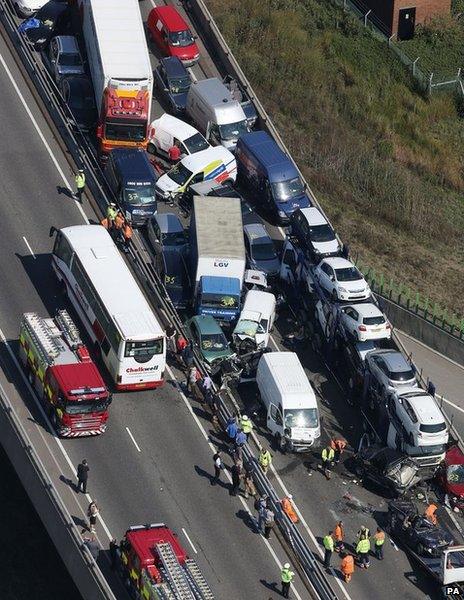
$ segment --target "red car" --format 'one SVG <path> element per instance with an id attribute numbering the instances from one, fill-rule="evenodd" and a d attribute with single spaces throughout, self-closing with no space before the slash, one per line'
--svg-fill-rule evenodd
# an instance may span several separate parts
<path id="1" fill-rule="evenodd" d="M 446 452 L 444 461 L 437 474 L 439 482 L 446 494 L 448 495 L 451 505 L 457 507 L 461 510 L 464 510 L 464 455 L 458 446 L 454 446 Z"/>
<path id="2" fill-rule="evenodd" d="M 199 50 L 194 38 L 188 26 L 182 17 L 172 5 L 156 7 L 150 11 L 147 24 L 150 40 L 155 43 L 158 47 L 165 55 L 178 57 L 186 67 L 195 63 L 199 58 Z"/>

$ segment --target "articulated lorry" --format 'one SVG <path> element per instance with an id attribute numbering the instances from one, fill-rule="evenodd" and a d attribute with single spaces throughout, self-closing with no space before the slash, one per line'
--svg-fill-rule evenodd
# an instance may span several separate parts
<path id="1" fill-rule="evenodd" d="M 208 197 L 194 197 L 190 227 L 192 282 L 193 280 L 194 305 L 196 314 L 210 314 L 221 322 L 229 324 L 240 315 L 241 294 L 244 281 L 246 261 L 240 200 L 236 198 Z"/>
<path id="2" fill-rule="evenodd" d="M 78 0 L 78 6 L 82 20 L 83 33 L 99 116 L 97 131 L 100 152 L 103 156 L 116 147 L 126 146 L 146 148 L 148 124 L 150 118 L 153 78 L 144 28 L 137 0 L 119 0 L 115 2 L 107 2 L 100 0 Z"/>

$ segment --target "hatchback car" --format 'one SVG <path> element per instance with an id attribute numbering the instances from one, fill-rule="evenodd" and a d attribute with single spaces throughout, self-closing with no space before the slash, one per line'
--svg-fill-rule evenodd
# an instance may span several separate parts
<path id="1" fill-rule="evenodd" d="M 162 97 L 169 106 L 170 110 L 175 114 L 181 114 L 185 113 L 187 100 L 187 96 L 191 83 L 191 78 L 185 67 L 177 57 L 173 56 L 174 57 L 162 58 L 154 72 L 154 82 Z"/>
<path id="2" fill-rule="evenodd" d="M 392 391 L 404 387 L 417 387 L 415 370 L 410 362 L 405 358 L 401 352 L 391 349 L 384 350 L 376 350 L 369 353 L 366 357 L 366 367 L 369 371 L 372 377 L 376 380 L 377 386 L 385 391 Z"/>
<path id="3" fill-rule="evenodd" d="M 64 77 L 72 75 L 85 75 L 84 66 L 76 38 L 73 36 L 56 36 L 51 41 L 49 47 L 49 52 L 50 70 L 57 84 Z"/>
<path id="4" fill-rule="evenodd" d="M 194 37 L 185 21 L 174 6 L 169 5 L 167 6 L 160 6 L 153 8 L 149 14 L 147 22 L 148 33 L 150 41 L 154 42 L 164 55 L 176 57 L 182 61 L 187 67 L 193 64 L 200 58 L 199 50 Z"/>
<path id="5" fill-rule="evenodd" d="M 274 243 L 265 228 L 263 224 L 250 224 L 243 227 L 248 267 L 265 273 L 267 277 L 277 276 L 280 270 L 280 262 L 277 255 Z"/>
<path id="6" fill-rule="evenodd" d="M 97 122 L 98 116 L 93 88 L 92 84 L 88 78 L 84 76 L 68 77 L 61 80 L 59 87 L 64 100 L 71 112 L 77 125 L 82 131 L 87 132 L 93 129 Z"/>
<path id="7" fill-rule="evenodd" d="M 36 50 L 42 50 L 46 48 L 54 35 L 65 34 L 70 30 L 70 9 L 66 3 L 51 0 L 38 10 L 33 19 L 25 21 L 19 26 L 18 30 L 25 32 L 27 37 Z"/>
<path id="8" fill-rule="evenodd" d="M 290 222 L 291 232 L 298 240 L 301 245 L 311 257 L 317 260 L 326 257 L 339 255 L 341 251 L 341 247 L 334 231 L 328 221 L 316 207 L 307 207 L 295 211 L 290 217 Z"/>
<path id="9" fill-rule="evenodd" d="M 156 253 L 162 252 L 166 249 L 178 251 L 185 256 L 188 250 L 188 242 L 187 237 L 181 222 L 176 214 L 172 213 L 156 213 L 149 221 L 147 227 L 148 236 L 152 246 Z"/>
<path id="10" fill-rule="evenodd" d="M 362 303 L 342 307 L 340 321 L 346 332 L 354 337 L 358 341 L 365 341 L 391 338 L 391 326 L 388 320 L 379 308 L 375 305 L 371 303 Z"/>
<path id="11" fill-rule="evenodd" d="M 314 276 L 325 291 L 332 297 L 334 301 L 344 301 L 363 300 L 370 297 L 371 291 L 363 276 L 353 263 L 346 259 L 339 257 L 324 258 L 314 269 Z"/>
<path id="12" fill-rule="evenodd" d="M 188 328 L 195 344 L 203 358 L 210 366 L 217 362 L 231 357 L 233 353 L 225 336 L 221 328 L 215 319 L 210 315 L 198 315 L 191 318 L 187 323 Z"/>

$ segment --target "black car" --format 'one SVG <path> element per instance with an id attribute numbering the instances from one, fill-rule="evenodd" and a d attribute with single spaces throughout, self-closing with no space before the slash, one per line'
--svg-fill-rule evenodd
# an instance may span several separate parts
<path id="1" fill-rule="evenodd" d="M 402 500 L 396 500 L 389 503 L 387 517 L 387 530 L 391 537 L 417 554 L 421 556 L 434 557 L 439 557 L 444 549 L 453 544 L 453 538 L 449 532 L 438 526 L 434 525 L 419 513 L 417 508 L 413 502 Z"/>
<path id="2" fill-rule="evenodd" d="M 19 27 L 19 31 L 24 31 L 27 37 L 36 50 L 42 50 L 47 47 L 52 37 L 62 34 L 67 34 L 70 30 L 70 9 L 66 3 L 53 0 L 51 0 L 37 11 L 33 19 L 29 19 L 23 22 Z M 31 23 L 38 24 L 37 28 L 34 26 L 30 27 Z"/>
<path id="3" fill-rule="evenodd" d="M 360 450 L 354 458 L 354 469 L 356 473 L 364 482 L 369 481 L 391 494 L 398 496 L 403 494 L 421 480 L 417 474 L 419 467 L 416 461 L 394 449 L 377 445 L 372 445 Z"/>
<path id="4" fill-rule="evenodd" d="M 175 249 L 164 248 L 162 252 L 158 253 L 155 258 L 155 262 L 158 273 L 174 306 L 178 309 L 183 309 L 187 308 L 191 300 L 191 282 L 186 257 Z"/>
<path id="5" fill-rule="evenodd" d="M 154 80 L 155 84 L 173 113 L 178 115 L 185 113 L 187 98 L 187 94 L 191 84 L 191 78 L 186 68 L 178 57 L 169 57 L 161 59 L 159 64 L 154 72 Z"/>
<path id="6" fill-rule="evenodd" d="M 66 77 L 60 83 L 60 89 L 65 102 L 68 106 L 78 126 L 82 131 L 87 132 L 95 127 L 98 117 L 92 83 L 86 76 L 77 76 L 75 77 Z"/>

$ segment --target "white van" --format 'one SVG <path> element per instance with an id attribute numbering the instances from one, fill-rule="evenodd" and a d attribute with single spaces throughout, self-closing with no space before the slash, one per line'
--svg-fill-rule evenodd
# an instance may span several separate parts
<path id="1" fill-rule="evenodd" d="M 269 343 L 270 332 L 273 326 L 275 318 L 276 300 L 275 296 L 271 293 L 257 290 L 251 290 L 247 292 L 241 313 L 239 319 L 233 332 L 233 340 L 236 348 L 243 353 L 265 348 Z"/>
<path id="2" fill-rule="evenodd" d="M 188 92 L 186 110 L 188 116 L 211 143 L 223 146 L 233 151 L 239 137 L 250 131 L 245 113 L 240 103 L 232 97 L 230 90 L 217 78 L 212 78 L 197 81 L 191 84 Z"/>
<path id="3" fill-rule="evenodd" d="M 158 199 L 166 200 L 182 193 L 186 191 L 191 184 L 206 180 L 213 180 L 219 183 L 228 182 L 236 182 L 237 166 L 234 155 L 228 150 L 221 146 L 209 148 L 200 152 L 186 156 L 167 172 L 158 179 L 155 190 Z"/>
<path id="4" fill-rule="evenodd" d="M 153 154 L 157 154 L 168 159 L 170 148 L 177 144 L 181 152 L 181 159 L 188 155 L 207 149 L 211 146 L 206 140 L 202 134 L 189 124 L 181 120 L 166 113 L 164 113 L 161 117 L 153 121 L 149 126 L 147 151 Z"/>
<path id="5" fill-rule="evenodd" d="M 296 353 L 290 352 L 272 352 L 262 355 L 258 365 L 256 380 L 262 401 L 267 411 L 267 426 L 278 442 L 280 448 L 298 452 L 308 451 L 318 443 L 321 435 L 320 418 L 315 394 Z"/>

